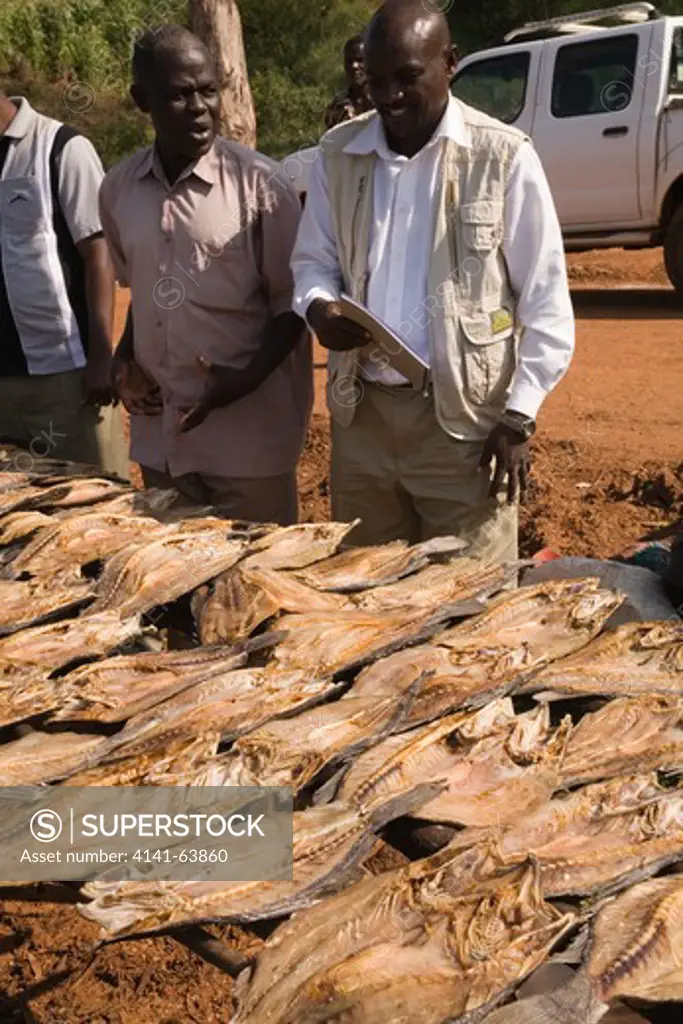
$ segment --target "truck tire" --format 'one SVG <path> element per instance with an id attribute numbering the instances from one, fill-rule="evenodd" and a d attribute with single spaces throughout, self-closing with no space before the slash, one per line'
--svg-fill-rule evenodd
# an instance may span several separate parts
<path id="1" fill-rule="evenodd" d="M 683 206 L 679 206 L 674 213 L 667 230 L 664 241 L 664 259 L 666 271 L 670 281 L 679 296 L 683 298 Z"/>

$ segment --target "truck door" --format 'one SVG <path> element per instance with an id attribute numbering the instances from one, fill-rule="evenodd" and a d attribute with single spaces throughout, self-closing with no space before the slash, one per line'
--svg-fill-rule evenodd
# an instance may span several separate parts
<path id="1" fill-rule="evenodd" d="M 546 43 L 538 105 L 533 131 L 533 139 L 548 176 L 563 230 L 591 226 L 624 227 L 639 225 L 641 217 L 638 182 L 638 147 L 640 120 L 647 83 L 648 42 L 651 31 L 646 27 L 645 32 L 609 30 L 596 37 L 569 42 L 555 40 Z"/>
<path id="2" fill-rule="evenodd" d="M 452 86 L 452 93 L 465 103 L 518 128 L 530 134 L 533 120 L 535 90 L 539 65 L 539 43 L 500 52 L 490 51 L 468 58 L 458 66 Z"/>

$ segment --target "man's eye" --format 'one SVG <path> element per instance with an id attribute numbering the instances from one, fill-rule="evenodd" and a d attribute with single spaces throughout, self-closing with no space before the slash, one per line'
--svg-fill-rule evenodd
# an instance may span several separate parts
<path id="1" fill-rule="evenodd" d="M 217 90 L 215 86 L 210 86 L 202 89 L 202 95 L 206 97 L 213 97 L 217 95 Z"/>

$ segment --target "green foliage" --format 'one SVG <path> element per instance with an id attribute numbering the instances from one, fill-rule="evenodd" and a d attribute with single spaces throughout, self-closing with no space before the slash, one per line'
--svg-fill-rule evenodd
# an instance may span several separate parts
<path id="1" fill-rule="evenodd" d="M 186 22 L 187 0 L 0 0 L 0 89 L 27 95 L 40 109 L 85 131 L 95 142 L 107 166 L 149 140 L 149 126 L 127 97 L 130 55 L 134 38 L 145 28 L 168 21 Z M 345 40 L 364 28 L 379 0 L 239 0 L 251 83 L 256 107 L 260 149 L 276 158 L 315 142 L 323 129 L 323 112 L 329 100 L 343 86 L 342 49 Z M 453 0 L 449 13 L 456 41 L 463 53 L 499 42 L 506 31 L 526 21 L 596 8 L 597 0 L 513 0 Z M 662 0 L 660 8 L 668 13 L 683 13 L 683 0 Z M 73 82 L 77 83 L 82 102 L 74 102 Z"/>

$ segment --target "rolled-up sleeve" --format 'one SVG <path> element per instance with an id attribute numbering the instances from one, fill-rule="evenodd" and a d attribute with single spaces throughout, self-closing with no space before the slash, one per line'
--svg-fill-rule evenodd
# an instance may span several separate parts
<path id="1" fill-rule="evenodd" d="M 333 226 L 325 168 L 322 156 L 318 153 L 312 165 L 305 205 L 291 261 L 294 278 L 294 311 L 303 318 L 312 301 L 320 298 L 330 302 L 339 298 L 342 288 L 342 277 L 338 259 L 336 239 Z"/>
<path id="2" fill-rule="evenodd" d="M 519 348 L 519 361 L 506 407 L 535 419 L 545 398 L 564 376 L 570 364 L 575 345 L 575 322 L 568 282 L 562 234 L 553 198 L 541 161 L 532 145 L 524 144 L 519 150 L 511 171 L 506 197 L 504 253 L 512 287 L 517 299 L 517 320 L 522 329 Z"/>
<path id="3" fill-rule="evenodd" d="M 102 232 L 98 201 L 98 194 L 104 175 L 104 170 L 98 154 L 90 141 L 83 136 L 77 135 L 68 141 L 59 157 L 58 172 L 58 192 L 61 211 L 74 243 L 82 241 Z"/>

